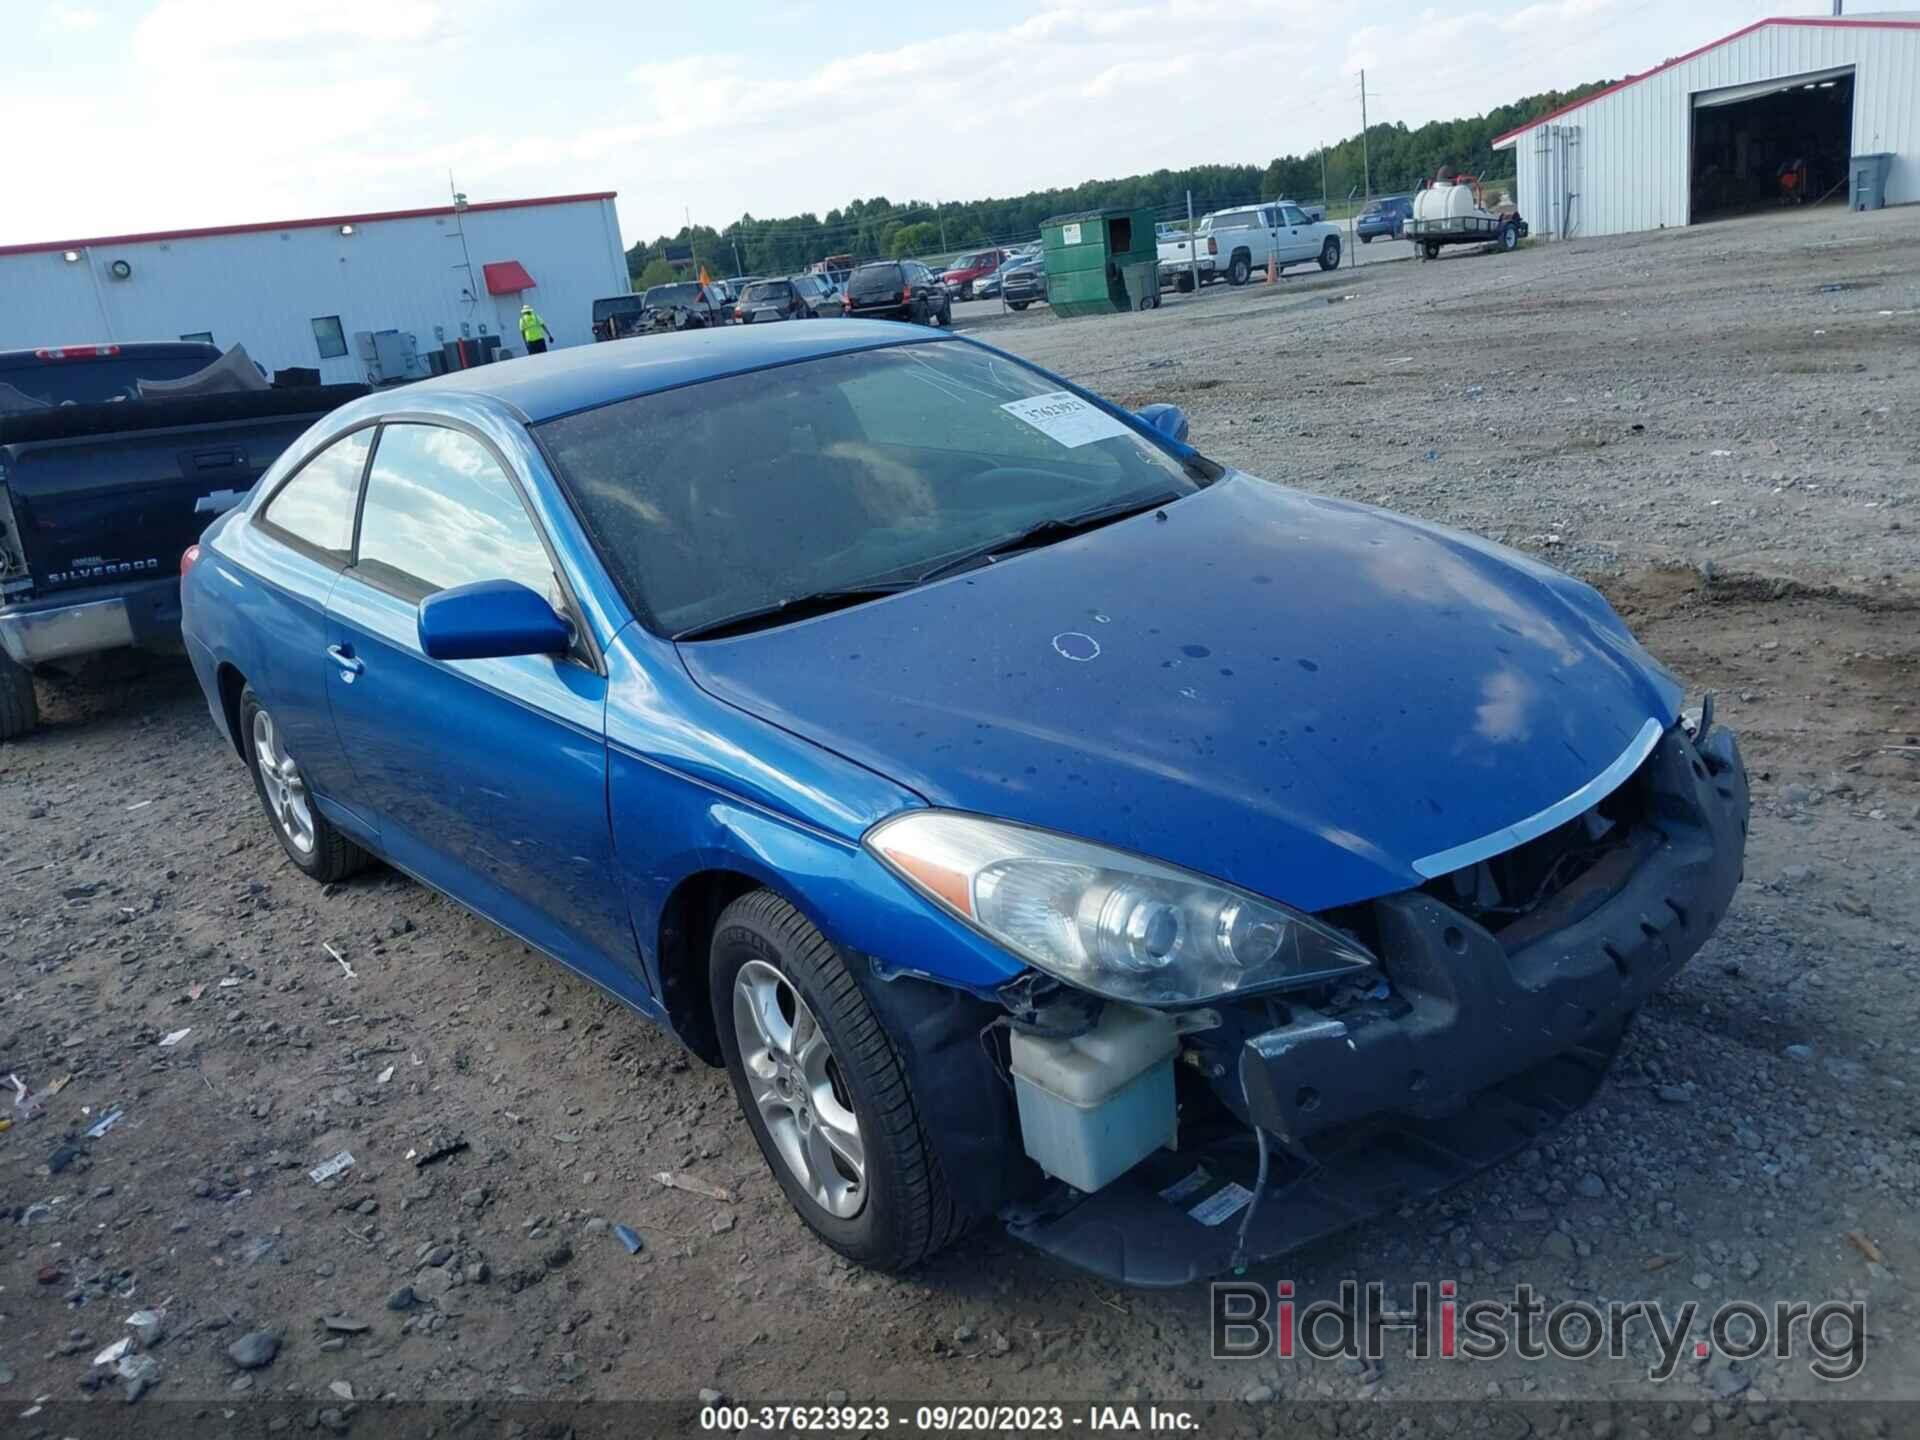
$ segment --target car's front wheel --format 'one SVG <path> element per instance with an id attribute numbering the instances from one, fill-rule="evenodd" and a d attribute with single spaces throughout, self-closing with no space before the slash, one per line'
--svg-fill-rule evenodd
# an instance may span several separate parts
<path id="1" fill-rule="evenodd" d="M 1339 266 L 1341 255 L 1340 241 L 1335 237 L 1328 236 L 1325 241 L 1319 256 L 1319 264 L 1323 271 L 1331 271 Z"/>
<path id="2" fill-rule="evenodd" d="M 836 950 L 794 906 L 771 891 L 759 890 L 735 900 L 719 917 L 711 947 L 710 996 L 721 1049 L 738 1098 L 770 1169 L 801 1217 L 831 1247 L 859 1263 L 890 1271 L 908 1269 L 952 1241 L 963 1224 L 923 1129 L 906 1070 L 890 1036 Z"/>
<path id="3" fill-rule="evenodd" d="M 240 710 L 243 744 L 258 794 L 277 839 L 293 863 L 313 879 L 325 883 L 340 880 L 363 868 L 370 858 L 366 851 L 339 832 L 316 807 L 298 764 L 287 751 L 280 727 L 249 684 L 242 691 Z"/>

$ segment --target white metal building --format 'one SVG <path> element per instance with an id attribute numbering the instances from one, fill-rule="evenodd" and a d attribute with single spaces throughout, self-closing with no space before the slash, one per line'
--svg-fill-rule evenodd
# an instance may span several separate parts
<path id="1" fill-rule="evenodd" d="M 0 349 L 122 341 L 209 339 L 224 349 L 238 341 L 265 368 L 316 367 L 326 383 L 367 379 L 361 331 L 412 335 L 423 359 L 451 340 L 499 336 L 505 352 L 524 353 L 517 320 L 522 303 L 531 303 L 552 328 L 557 345 L 591 343 L 591 302 L 630 288 L 612 191 L 521 200 L 28 244 L 0 246 Z"/>
<path id="2" fill-rule="evenodd" d="M 1514 150 L 1517 166 L 1516 203 L 1536 234 L 1593 236 L 1677 226 L 1781 203 L 1783 171 L 1800 163 L 1807 198 L 1848 198 L 1851 157 L 1887 153 L 1886 204 L 1920 202 L 1920 10 L 1869 15 L 1765 19 L 1497 138 L 1493 148 Z"/>

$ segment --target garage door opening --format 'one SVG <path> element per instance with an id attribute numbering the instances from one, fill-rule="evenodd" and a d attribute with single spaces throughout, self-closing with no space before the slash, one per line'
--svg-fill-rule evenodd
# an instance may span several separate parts
<path id="1" fill-rule="evenodd" d="M 1705 92 L 1693 96 L 1690 217 L 1694 223 L 1833 198 L 1844 204 L 1849 171 L 1854 82 L 1851 66 L 1829 71 Z"/>

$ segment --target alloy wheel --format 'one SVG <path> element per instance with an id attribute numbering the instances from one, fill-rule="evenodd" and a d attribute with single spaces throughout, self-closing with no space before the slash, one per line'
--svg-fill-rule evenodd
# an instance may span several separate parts
<path id="1" fill-rule="evenodd" d="M 254 712 L 252 727 L 256 766 L 270 812 L 292 846 L 303 855 L 312 853 L 315 843 L 315 828 L 311 805 L 303 778 L 294 762 L 280 747 L 276 729 L 268 711 L 260 709 Z"/>
<path id="2" fill-rule="evenodd" d="M 798 1184 L 831 1215 L 845 1220 L 859 1213 L 866 1199 L 864 1138 L 839 1066 L 817 1018 L 787 976 L 765 961 L 750 960 L 741 967 L 733 986 L 734 1020 L 742 1067 L 754 1103 L 782 1161 Z"/>

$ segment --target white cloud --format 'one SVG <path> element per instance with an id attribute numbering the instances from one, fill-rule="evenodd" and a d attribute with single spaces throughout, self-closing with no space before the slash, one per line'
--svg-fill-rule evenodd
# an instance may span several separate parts
<path id="1" fill-rule="evenodd" d="M 70 33 L 84 33 L 94 31 L 101 26 L 105 18 L 99 10 L 74 4 L 61 3 L 50 7 L 43 23 L 45 28 Z"/>

